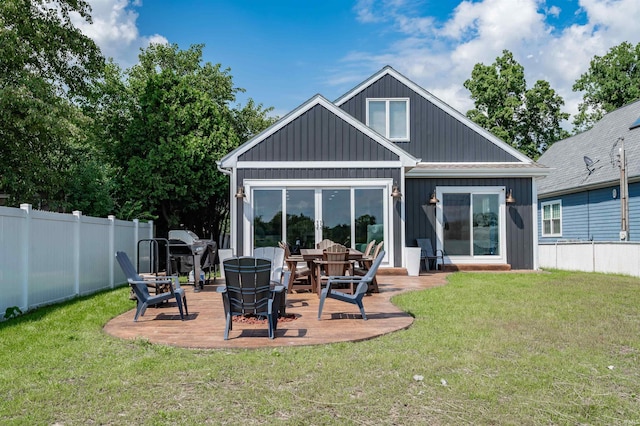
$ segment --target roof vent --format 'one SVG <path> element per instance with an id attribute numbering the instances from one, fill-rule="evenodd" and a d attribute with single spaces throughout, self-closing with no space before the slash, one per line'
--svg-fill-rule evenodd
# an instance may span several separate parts
<path id="1" fill-rule="evenodd" d="M 630 130 L 632 129 L 636 129 L 634 128 L 640 127 L 640 116 L 634 123 L 633 122 L 629 128 Z"/>

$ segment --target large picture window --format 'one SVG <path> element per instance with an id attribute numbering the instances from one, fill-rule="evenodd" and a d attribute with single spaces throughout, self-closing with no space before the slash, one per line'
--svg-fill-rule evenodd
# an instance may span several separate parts
<path id="1" fill-rule="evenodd" d="M 409 140 L 409 99 L 367 99 L 367 125 L 380 134 L 391 140 L 398 141 L 405 141 Z"/>
<path id="2" fill-rule="evenodd" d="M 549 237 L 557 237 L 562 235 L 561 224 L 561 201 L 553 201 L 555 202 L 542 203 L 542 236 Z"/>

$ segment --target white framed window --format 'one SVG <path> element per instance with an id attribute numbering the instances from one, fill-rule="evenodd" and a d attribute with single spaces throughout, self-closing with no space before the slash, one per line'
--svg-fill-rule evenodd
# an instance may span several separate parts
<path id="1" fill-rule="evenodd" d="M 562 235 L 561 223 L 562 221 L 562 210 L 561 201 L 558 200 L 549 202 L 541 203 L 542 213 L 542 237 L 558 237 Z"/>
<path id="2" fill-rule="evenodd" d="M 367 125 L 374 130 L 392 141 L 409 141 L 409 98 L 392 98 L 386 99 L 372 98 L 367 100 L 367 114 L 366 112 Z"/>
<path id="3" fill-rule="evenodd" d="M 436 207 L 436 218 L 437 248 L 444 251 L 445 257 L 445 263 L 473 263 L 480 262 L 485 263 L 502 264 L 506 263 L 506 221 L 505 188 L 500 186 L 486 186 L 455 187 L 443 186 L 436 188 L 436 196 L 440 201 Z"/>

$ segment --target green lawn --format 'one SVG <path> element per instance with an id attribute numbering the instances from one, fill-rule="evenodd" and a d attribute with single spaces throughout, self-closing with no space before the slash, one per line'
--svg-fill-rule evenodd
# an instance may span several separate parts
<path id="1" fill-rule="evenodd" d="M 188 350 L 150 344 L 144 341 L 127 342 L 105 335 L 100 328 L 111 318 L 132 307 L 126 287 L 35 311 L 0 325 L 0 425 L 145 424 L 345 424 L 364 425 L 465 424 L 552 425 L 640 425 L 640 279 L 596 274 L 555 272 L 517 274 L 461 273 L 452 275 L 447 286 L 399 295 L 394 302 L 417 318 L 410 329 L 365 342 L 262 350 Z"/>

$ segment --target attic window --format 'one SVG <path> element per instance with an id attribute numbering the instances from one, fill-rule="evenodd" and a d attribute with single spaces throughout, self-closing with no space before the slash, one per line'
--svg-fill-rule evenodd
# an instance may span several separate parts
<path id="1" fill-rule="evenodd" d="M 640 116 L 629 128 L 630 130 L 635 128 L 640 127 Z"/>
<path id="2" fill-rule="evenodd" d="M 393 141 L 409 141 L 409 99 L 403 98 L 391 98 L 389 99 L 367 99 L 367 125 L 380 134 Z"/>

